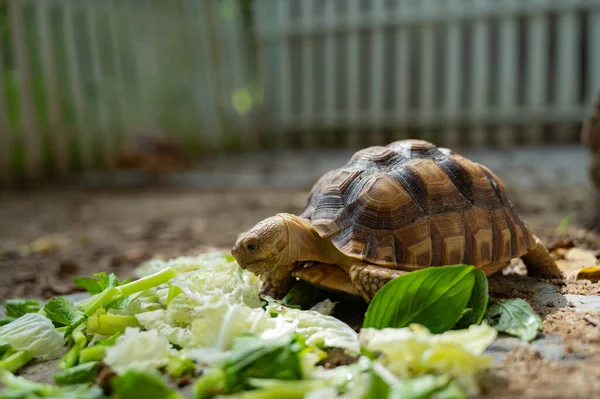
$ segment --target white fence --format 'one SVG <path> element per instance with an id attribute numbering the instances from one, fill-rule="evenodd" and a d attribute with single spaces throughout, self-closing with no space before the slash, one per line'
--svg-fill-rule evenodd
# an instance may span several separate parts
<path id="1" fill-rule="evenodd" d="M 0 182 L 22 177 L 34 179 L 55 172 L 61 175 L 73 170 L 112 167 L 119 152 L 136 134 L 166 133 L 195 152 L 235 145 L 232 141 L 243 139 L 237 133 L 246 131 L 244 121 L 256 97 L 258 82 L 252 81 L 253 70 L 251 48 L 244 26 L 242 9 L 236 0 L 211 1 L 199 0 L 0 0 Z"/>
<path id="2" fill-rule="evenodd" d="M 65 174 L 74 169 L 111 168 L 120 150 L 134 134 L 163 131 L 195 153 L 226 149 L 249 150 L 264 146 L 306 146 L 341 145 L 354 147 L 385 142 L 404 137 L 420 137 L 449 145 L 504 145 L 575 140 L 579 126 L 600 83 L 600 0 L 0 0 L 0 182 L 22 177 L 34 179 L 51 173 Z"/>
<path id="3" fill-rule="evenodd" d="M 345 137 L 351 145 L 383 142 L 392 138 L 417 135 L 450 145 L 461 143 L 503 145 L 522 142 L 573 141 L 577 134 L 577 128 L 600 84 L 600 0 L 326 0 L 257 0 L 259 46 L 271 116 L 280 130 L 299 131 L 308 142 L 316 138 L 306 134 L 318 128 L 351 133 Z"/>

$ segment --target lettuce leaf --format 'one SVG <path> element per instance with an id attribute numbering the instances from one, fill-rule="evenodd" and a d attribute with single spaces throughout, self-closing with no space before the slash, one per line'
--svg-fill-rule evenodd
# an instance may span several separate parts
<path id="1" fill-rule="evenodd" d="M 114 378 L 111 382 L 113 394 L 116 399 L 140 398 L 149 399 L 183 399 L 182 395 L 169 387 L 160 374 L 154 370 L 144 371 L 132 369 L 126 372 L 122 375 Z"/>
<path id="2" fill-rule="evenodd" d="M 6 317 L 11 318 L 17 318 L 23 316 L 24 314 L 37 312 L 40 308 L 40 305 L 38 301 L 25 299 L 9 299 L 4 302 Z"/>
<path id="3" fill-rule="evenodd" d="M 335 317 L 326 315 L 316 311 L 306 311 L 279 306 L 280 307 L 272 306 L 268 310 L 273 313 L 280 314 L 284 320 L 290 323 L 297 323 L 296 332 L 305 338 L 307 345 L 323 348 L 343 348 L 347 354 L 355 355 L 360 353 L 360 347 L 358 339 L 358 334 L 348 325 Z"/>
<path id="4" fill-rule="evenodd" d="M 10 344 L 12 348 L 18 351 L 26 351 L 30 353 L 35 357 L 46 360 L 55 359 L 59 357 L 65 342 L 63 335 L 57 330 L 49 319 L 37 313 L 27 313 L 11 323 L 0 327 L 0 340 Z"/>

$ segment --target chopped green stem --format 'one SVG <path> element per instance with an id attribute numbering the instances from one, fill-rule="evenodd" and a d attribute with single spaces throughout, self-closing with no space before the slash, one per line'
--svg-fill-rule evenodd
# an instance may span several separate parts
<path id="1" fill-rule="evenodd" d="M 82 331 L 78 330 L 74 330 L 72 335 L 74 342 L 74 346 L 77 346 L 83 349 L 87 346 L 87 339 L 85 335 Z"/>
<path id="2" fill-rule="evenodd" d="M 118 297 L 120 293 L 115 287 L 109 287 L 97 295 L 87 302 L 82 305 L 83 311 L 84 309 L 84 314 L 88 317 L 92 316 L 98 308 L 102 307 L 114 300 Z"/>
<path id="3" fill-rule="evenodd" d="M 56 330 L 62 333 L 63 333 L 63 334 L 68 332 L 70 327 L 68 326 L 62 326 L 64 327 L 60 327 L 56 328 Z"/>
<path id="4" fill-rule="evenodd" d="M 17 351 L 17 352 L 8 357 L 0 362 L 0 369 L 4 369 L 13 373 L 17 371 L 28 363 L 35 358 L 30 352 L 24 351 Z"/>
<path id="5" fill-rule="evenodd" d="M 85 314 L 88 318 L 93 315 L 97 309 L 105 306 L 111 302 L 138 292 L 144 291 L 164 283 L 177 276 L 176 270 L 172 268 L 167 268 L 154 274 L 126 284 L 116 287 L 111 287 L 107 288 L 82 305 Z"/>
<path id="6" fill-rule="evenodd" d="M 110 314 L 96 314 L 88 319 L 88 332 L 103 335 L 112 335 L 118 332 L 123 332 L 128 327 L 135 327 L 140 326 L 135 316 L 109 315 Z"/>
<path id="7" fill-rule="evenodd" d="M 75 366 L 79 358 L 80 354 L 82 348 L 77 345 L 73 345 L 57 363 L 57 367 L 63 370 Z"/>
<path id="8" fill-rule="evenodd" d="M 120 297 L 126 296 L 152 288 L 164 283 L 177 276 L 176 270 L 172 268 L 167 268 L 156 273 L 151 275 L 129 283 L 116 287 L 117 290 L 121 293 Z"/>
<path id="9" fill-rule="evenodd" d="M 83 349 L 80 353 L 79 358 L 79 363 L 83 364 L 84 363 L 92 362 L 97 361 L 101 361 L 104 357 L 105 351 L 107 347 L 99 345 L 98 346 L 94 346 Z"/>

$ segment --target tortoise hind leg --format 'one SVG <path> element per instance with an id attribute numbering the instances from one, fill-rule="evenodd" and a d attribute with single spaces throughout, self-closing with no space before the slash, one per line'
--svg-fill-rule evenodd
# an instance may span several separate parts
<path id="1" fill-rule="evenodd" d="M 395 278 L 410 272 L 407 271 L 397 270 L 361 262 L 351 266 L 349 271 L 350 279 L 360 294 L 365 300 L 368 303 L 379 290 L 388 282 Z"/>
<path id="2" fill-rule="evenodd" d="M 521 257 L 527 267 L 528 275 L 533 277 L 548 278 L 563 278 L 562 273 L 549 253 L 538 237 L 534 236 L 536 246 L 528 251 L 526 254 Z"/>

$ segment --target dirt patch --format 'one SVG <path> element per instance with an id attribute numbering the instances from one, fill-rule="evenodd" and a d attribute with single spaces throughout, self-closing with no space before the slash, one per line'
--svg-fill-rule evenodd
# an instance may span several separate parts
<path id="1" fill-rule="evenodd" d="M 512 350 L 500 365 L 495 366 L 481 379 L 484 387 L 484 397 L 495 398 L 596 398 L 600 389 L 600 361 L 591 354 L 585 357 L 580 361 L 563 362 L 543 359 L 537 351 L 523 347 L 519 347 Z"/>

